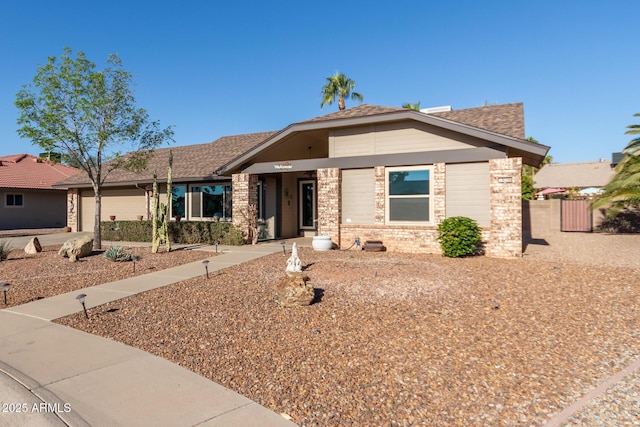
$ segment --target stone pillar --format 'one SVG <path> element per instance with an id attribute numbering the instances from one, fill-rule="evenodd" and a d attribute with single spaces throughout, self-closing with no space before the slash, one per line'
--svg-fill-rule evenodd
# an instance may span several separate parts
<path id="1" fill-rule="evenodd" d="M 431 178 L 433 181 L 433 196 L 432 194 L 433 212 L 434 218 L 430 220 L 432 223 L 437 224 L 441 223 L 446 217 L 446 163 L 435 163 L 433 166 L 433 177 Z"/>
<path id="2" fill-rule="evenodd" d="M 385 180 L 385 166 L 375 166 L 374 171 L 375 180 L 374 187 L 375 206 L 374 219 L 374 224 L 379 225 L 385 225 L 385 212 L 386 200 L 385 193 L 386 195 Z"/>
<path id="3" fill-rule="evenodd" d="M 325 168 L 317 170 L 318 191 L 317 196 L 318 222 L 318 235 L 329 235 L 334 243 L 340 245 L 340 234 L 339 230 L 341 218 L 341 172 L 339 168 Z"/>
<path id="4" fill-rule="evenodd" d="M 521 186 L 522 158 L 517 158 L 495 159 L 489 161 L 490 185 L 490 212 L 491 228 L 489 234 L 489 239 L 486 249 L 486 255 L 503 258 L 522 257 L 522 203 Z"/>
<path id="5" fill-rule="evenodd" d="M 257 175 L 245 174 L 232 174 L 232 224 L 246 235 L 248 228 L 248 220 L 246 216 L 249 206 L 253 205 L 257 207 L 258 200 L 257 187 L 258 179 Z"/>
<path id="6" fill-rule="evenodd" d="M 79 189 L 67 189 L 67 226 L 70 227 L 72 232 L 77 232 L 79 224 L 78 225 L 79 213 Z"/>

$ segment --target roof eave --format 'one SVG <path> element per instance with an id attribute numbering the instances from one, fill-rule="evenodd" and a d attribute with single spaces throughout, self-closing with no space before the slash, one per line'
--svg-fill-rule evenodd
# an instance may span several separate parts
<path id="1" fill-rule="evenodd" d="M 285 137 L 294 133 L 299 132 L 322 129 L 328 129 L 397 121 L 408 119 L 417 121 L 483 139 L 509 147 L 528 152 L 543 159 L 551 148 L 545 145 L 505 135 L 457 122 L 423 113 L 414 110 L 406 109 L 407 110 L 394 111 L 357 117 L 341 118 L 322 121 L 302 122 L 291 124 L 280 132 L 268 138 L 262 143 L 218 169 L 216 173 L 220 175 L 230 172 L 244 164 L 250 159 L 266 148 L 274 144 Z"/>

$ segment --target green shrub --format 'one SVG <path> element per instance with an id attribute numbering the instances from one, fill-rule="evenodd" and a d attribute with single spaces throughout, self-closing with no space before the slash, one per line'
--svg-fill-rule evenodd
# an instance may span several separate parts
<path id="1" fill-rule="evenodd" d="M 220 244 L 240 246 L 243 242 L 242 233 L 238 230 L 229 222 L 187 221 L 183 221 L 177 222 L 169 221 L 169 237 L 173 243 L 182 244 L 214 244 L 217 240 Z M 102 239 L 106 241 L 117 241 L 152 242 L 152 221 L 147 220 L 139 221 L 133 221 L 106 221 L 101 223 Z"/>
<path id="2" fill-rule="evenodd" d="M 112 261 L 117 262 L 132 261 L 132 254 L 125 251 L 123 247 L 113 246 L 106 250 L 103 255 L 106 258 Z"/>
<path id="3" fill-rule="evenodd" d="M 3 261 L 7 259 L 9 254 L 10 253 L 12 249 L 7 241 L 0 241 L 0 261 Z"/>
<path id="4" fill-rule="evenodd" d="M 439 224 L 438 229 L 438 237 L 442 250 L 444 256 L 451 257 L 462 257 L 476 254 L 480 251 L 481 235 L 481 231 L 476 221 L 470 218 L 457 216 L 448 218 Z"/>

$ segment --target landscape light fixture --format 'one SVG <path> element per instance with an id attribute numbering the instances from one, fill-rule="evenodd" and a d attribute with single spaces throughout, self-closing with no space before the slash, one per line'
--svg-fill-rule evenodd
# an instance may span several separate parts
<path id="1" fill-rule="evenodd" d="M 218 247 L 219 241 L 216 239 L 214 242 L 215 246 L 215 251 L 217 255 L 218 252 Z"/>
<path id="2" fill-rule="evenodd" d="M 208 264 L 209 262 L 210 261 L 205 259 L 205 260 L 202 261 L 202 265 L 203 263 L 205 267 L 206 275 L 207 279 L 209 279 Z"/>
<path id="3" fill-rule="evenodd" d="M 138 257 L 134 255 L 133 257 L 132 255 L 133 267 L 133 273 L 137 272 L 136 271 L 136 262 L 138 259 Z"/>
<path id="4" fill-rule="evenodd" d="M 287 256 L 286 255 L 285 242 L 283 241 L 281 242 L 283 250 L 283 255 Z"/>
<path id="5" fill-rule="evenodd" d="M 10 283 L 6 282 L 2 282 L 1 284 L 0 282 L 0 286 L 3 292 L 4 296 L 4 304 L 7 305 L 7 292 L 11 286 Z"/>
<path id="6" fill-rule="evenodd" d="M 82 293 L 83 294 L 80 294 L 75 298 L 79 301 L 83 308 L 86 320 L 87 319 L 89 319 L 88 314 L 86 308 L 85 302 L 86 294 Z"/>

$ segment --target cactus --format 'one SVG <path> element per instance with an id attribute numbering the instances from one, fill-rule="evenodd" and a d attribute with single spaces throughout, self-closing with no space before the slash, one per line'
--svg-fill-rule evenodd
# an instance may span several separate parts
<path id="1" fill-rule="evenodd" d="M 153 236 L 152 241 L 152 252 L 157 253 L 161 243 L 165 242 L 166 251 L 170 253 L 171 245 L 168 233 L 168 223 L 169 211 L 171 200 L 172 171 L 173 157 L 172 153 L 170 150 L 169 158 L 169 162 L 167 186 L 167 205 L 163 204 L 159 202 L 160 197 L 158 189 L 157 176 L 157 171 L 154 170 L 153 193 L 153 209 L 154 211 L 152 227 L 152 232 Z"/>

